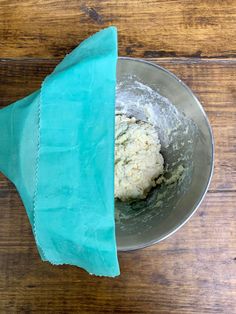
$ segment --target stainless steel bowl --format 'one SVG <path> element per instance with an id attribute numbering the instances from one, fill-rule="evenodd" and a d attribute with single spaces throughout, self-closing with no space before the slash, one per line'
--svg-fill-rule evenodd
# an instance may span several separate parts
<path id="1" fill-rule="evenodd" d="M 133 206 L 120 202 L 116 202 L 116 207 L 120 212 L 129 213 L 128 215 L 124 214 L 122 218 L 118 217 L 116 224 L 117 245 L 119 251 L 125 251 L 139 249 L 156 243 L 168 237 L 180 228 L 191 217 L 198 207 L 203 199 L 210 183 L 213 171 L 214 153 L 214 148 L 213 137 L 210 125 L 206 115 L 199 101 L 188 87 L 179 79 L 174 75 L 165 69 L 155 64 L 142 60 L 130 58 L 119 58 L 118 64 L 117 77 L 118 83 L 123 83 L 123 88 L 125 89 L 127 77 L 129 78 L 129 83 L 136 80 L 158 92 L 162 96 L 166 97 L 175 107 L 197 126 L 198 132 L 198 136 L 195 143 L 191 161 L 192 169 L 188 174 L 186 181 L 178 185 L 172 185 L 172 188 L 168 190 L 165 198 L 158 202 L 159 188 L 152 192 L 146 201 L 136 202 Z M 185 132 L 179 131 L 178 137 L 185 141 Z M 162 186 L 162 193 L 168 188 Z M 180 152 L 184 155 L 186 147 Z M 168 198 L 168 193 L 171 193 L 172 198 Z M 168 155 L 168 149 L 165 153 Z"/>

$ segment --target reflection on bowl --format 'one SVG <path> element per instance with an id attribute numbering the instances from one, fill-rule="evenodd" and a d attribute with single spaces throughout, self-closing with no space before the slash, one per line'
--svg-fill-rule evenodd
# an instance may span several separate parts
<path id="1" fill-rule="evenodd" d="M 211 129 L 205 113 L 200 103 L 188 87 L 175 76 L 168 71 L 157 65 L 141 60 L 129 58 L 119 58 L 117 73 L 117 94 L 116 111 L 151 123 L 157 128 L 162 147 L 161 151 L 165 160 L 165 177 L 162 183 L 152 190 L 145 200 L 127 203 L 116 200 L 116 230 L 118 250 L 123 251 L 132 250 L 145 247 L 160 241 L 169 236 L 184 224 L 193 214 L 201 202 L 208 188 L 212 174 L 213 166 L 213 139 Z"/>

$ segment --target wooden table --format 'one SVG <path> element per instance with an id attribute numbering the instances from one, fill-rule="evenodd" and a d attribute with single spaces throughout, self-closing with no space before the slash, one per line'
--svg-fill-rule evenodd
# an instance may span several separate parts
<path id="1" fill-rule="evenodd" d="M 64 266 L 57 267 L 40 261 L 25 210 L 14 187 L 7 179 L 0 175 L 0 313 L 187 313 L 236 313 L 236 82 L 236 0 L 158 0 L 72 0 L 68 1 L 58 0 L 0 0 L 0 108 L 36 90 L 45 75 L 49 73 L 63 56 L 89 35 L 100 29 L 112 24 L 119 28 L 119 55 L 147 58 L 165 67 L 176 74 L 188 84 L 200 99 L 209 117 L 215 137 L 215 171 L 212 183 L 204 201 L 195 215 L 183 228 L 170 238 L 159 244 L 143 250 L 120 254 L 121 276 L 115 279 L 93 277 L 76 267 Z"/>

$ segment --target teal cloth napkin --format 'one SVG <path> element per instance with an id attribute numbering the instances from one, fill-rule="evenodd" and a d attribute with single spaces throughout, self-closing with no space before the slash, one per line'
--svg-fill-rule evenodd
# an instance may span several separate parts
<path id="1" fill-rule="evenodd" d="M 25 206 L 34 234 L 40 255 L 42 259 L 57 265 L 62 264 L 76 265 L 83 268 L 92 274 L 113 277 L 119 275 L 119 270 L 115 234 L 114 207 L 114 128 L 116 73 L 117 55 L 117 33 L 116 28 L 110 27 L 103 30 L 84 41 L 66 57 L 44 81 L 40 90 L 0 111 L 0 170 L 16 185 Z"/>

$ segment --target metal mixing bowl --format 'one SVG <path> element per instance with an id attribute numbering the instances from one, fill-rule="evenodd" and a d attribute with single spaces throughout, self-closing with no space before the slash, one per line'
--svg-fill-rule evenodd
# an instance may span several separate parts
<path id="1" fill-rule="evenodd" d="M 117 75 L 118 84 L 123 84 L 123 92 L 122 97 L 124 98 L 126 94 L 126 81 L 128 78 L 127 88 L 133 89 L 134 95 L 139 96 L 135 83 L 137 80 L 143 84 L 169 100 L 191 123 L 197 130 L 195 138 L 190 140 L 186 138 L 185 129 L 180 126 L 176 133 L 177 138 L 183 146 L 176 154 L 173 148 L 168 150 L 163 146 L 163 153 L 165 160 L 175 160 L 180 153 L 181 156 L 188 155 L 189 146 L 184 144 L 191 141 L 193 149 L 191 153 L 191 165 L 185 177 L 180 183 L 167 186 L 158 187 L 152 191 L 146 200 L 142 201 L 138 201 L 133 204 L 128 204 L 116 201 L 116 209 L 121 215 L 116 220 L 116 231 L 118 251 L 127 251 L 142 248 L 158 242 L 168 237 L 176 231 L 191 217 L 198 207 L 203 199 L 208 188 L 212 175 L 213 170 L 214 150 L 213 138 L 211 128 L 206 115 L 199 101 L 188 87 L 179 79 L 174 75 L 165 69 L 155 64 L 142 60 L 130 58 L 119 58 L 118 64 Z M 165 100 L 159 112 L 160 114 L 165 109 Z M 118 103 L 121 94 L 117 93 Z M 194 132 L 190 132 L 188 136 L 193 136 Z"/>

